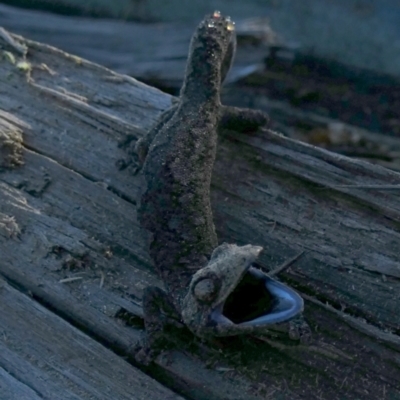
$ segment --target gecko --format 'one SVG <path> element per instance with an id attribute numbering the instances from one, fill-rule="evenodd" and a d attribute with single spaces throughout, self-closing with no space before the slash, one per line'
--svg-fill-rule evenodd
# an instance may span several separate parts
<path id="1" fill-rule="evenodd" d="M 134 346 L 135 359 L 144 364 L 150 363 L 165 346 L 166 337 L 165 326 L 171 318 L 183 322 L 197 337 L 206 338 L 263 332 L 274 326 L 280 327 L 303 311 L 303 300 L 294 290 L 268 276 L 252 265 L 262 251 L 262 246 L 218 243 L 211 207 L 210 192 L 211 179 L 217 148 L 218 133 L 223 127 L 243 132 L 251 132 L 268 123 L 268 116 L 262 111 L 221 105 L 220 96 L 221 86 L 231 66 L 236 50 L 236 39 L 234 22 L 217 11 L 204 18 L 198 26 L 191 40 L 184 81 L 177 101 L 163 113 L 152 129 L 136 143 L 135 149 L 141 168 L 142 185 L 137 208 L 138 221 L 148 241 L 149 251 L 156 272 L 163 282 L 166 290 L 156 287 L 147 287 L 143 294 L 143 307 L 146 336 Z M 286 326 L 287 330 L 293 335 L 293 328 Z"/>

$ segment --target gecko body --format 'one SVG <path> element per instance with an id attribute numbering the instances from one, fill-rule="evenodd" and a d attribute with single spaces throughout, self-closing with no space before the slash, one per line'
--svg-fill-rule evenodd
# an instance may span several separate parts
<path id="1" fill-rule="evenodd" d="M 143 362 L 152 358 L 163 347 L 164 337 L 165 315 L 172 316 L 180 320 L 198 337 L 225 336 L 265 331 L 267 325 L 284 322 L 303 311 L 303 300 L 292 290 L 251 266 L 263 249 L 254 245 L 238 246 L 224 243 L 219 246 L 213 220 L 210 199 L 211 178 L 217 149 L 218 131 L 225 126 L 235 127 L 240 131 L 253 131 L 267 123 L 268 117 L 261 111 L 223 106 L 220 100 L 221 85 L 232 63 L 236 47 L 234 24 L 229 17 L 223 17 L 218 11 L 202 20 L 192 37 L 184 82 L 177 102 L 163 114 L 151 131 L 137 143 L 136 150 L 142 166 L 143 187 L 138 208 L 138 220 L 148 239 L 150 255 L 157 273 L 164 283 L 165 291 L 156 287 L 150 287 L 145 290 L 143 300 L 147 338 L 137 349 L 137 358 Z M 232 293 L 239 287 L 243 297 L 250 293 L 245 287 L 258 284 L 258 297 L 252 300 L 255 310 L 244 305 L 243 301 L 232 297 Z M 246 282 L 244 276 L 251 276 L 253 281 Z M 267 309 L 272 311 L 266 318 Z"/>

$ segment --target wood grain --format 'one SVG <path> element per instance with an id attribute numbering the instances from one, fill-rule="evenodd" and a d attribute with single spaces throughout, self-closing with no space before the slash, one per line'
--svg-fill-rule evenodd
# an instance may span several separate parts
<path id="1" fill-rule="evenodd" d="M 122 359 L 37 303 L 27 296 L 22 294 L 0 279 L 0 300 L 3 308 L 0 317 L 0 329 L 2 333 L 0 344 L 0 387 L 6 386 L 1 395 L 1 399 L 64 399 L 68 400 L 89 399 L 164 399 L 177 400 L 181 398 L 130 365 Z"/>
<path id="2" fill-rule="evenodd" d="M 226 132 L 221 138 L 213 177 L 212 202 L 220 241 L 257 244 L 265 247 L 259 265 L 269 271 L 304 250 L 306 254 L 281 277 L 306 297 L 306 315 L 315 333 L 315 342 L 309 347 L 282 347 L 254 338 L 232 339 L 209 347 L 188 338 L 181 351 L 172 352 L 168 363 L 161 357 L 148 373 L 191 399 L 242 399 L 271 398 L 275 399 L 320 398 L 400 398 L 399 367 L 399 279 L 400 272 L 399 197 L 397 192 L 344 188 L 337 185 L 369 184 L 400 184 L 400 174 L 381 167 L 342 156 L 264 130 L 250 136 Z M 127 77 L 50 47 L 13 36 L 28 48 L 26 60 L 9 46 L 16 63 L 5 56 L 0 60 L 0 119 L 7 122 L 0 124 L 0 138 L 14 141 L 10 151 L 19 153 L 25 165 L 1 167 L 0 180 L 0 274 L 22 290 L 26 290 L 56 313 L 122 355 L 128 356 L 140 333 L 141 293 L 147 284 L 161 284 L 154 276 L 135 217 L 138 178 L 127 168 L 121 170 L 121 161 L 127 157 L 124 147 L 127 137 L 138 138 L 171 102 L 170 96 Z M 28 61 L 30 68 L 17 67 L 19 61 Z M 17 141 L 15 132 L 21 132 L 23 143 Z"/>

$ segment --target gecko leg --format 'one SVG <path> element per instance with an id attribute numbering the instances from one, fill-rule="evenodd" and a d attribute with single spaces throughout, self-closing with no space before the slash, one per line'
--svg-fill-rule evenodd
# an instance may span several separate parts
<path id="1" fill-rule="evenodd" d="M 256 131 L 259 127 L 264 126 L 268 123 L 269 119 L 267 114 L 262 111 L 245 108 L 241 108 L 230 106 L 222 106 L 221 111 L 221 116 L 219 126 L 220 128 L 232 130 L 240 132 L 252 132 Z"/>
<path id="2" fill-rule="evenodd" d="M 147 155 L 150 146 L 157 134 L 163 127 L 172 117 L 176 110 L 178 106 L 177 102 L 161 114 L 155 125 L 143 136 L 136 142 L 134 150 L 137 156 L 138 163 L 141 167 L 143 164 Z"/>
<path id="3" fill-rule="evenodd" d="M 126 147 L 127 159 L 118 161 L 117 166 L 120 169 L 130 168 L 132 175 L 136 175 L 141 169 L 143 165 L 151 144 L 157 134 L 168 121 L 170 120 L 178 106 L 178 100 L 172 99 L 172 106 L 163 112 L 161 114 L 157 121 L 149 131 L 144 134 L 141 138 L 134 142 L 134 138 L 128 136 L 126 140 L 122 145 Z"/>
<path id="4" fill-rule="evenodd" d="M 168 323 L 169 317 L 179 319 L 179 316 L 165 291 L 157 287 L 152 286 L 145 289 L 143 297 L 143 304 L 144 318 L 146 334 L 135 346 L 133 350 L 135 359 L 142 364 L 149 365 L 167 346 L 169 341 L 168 336 L 165 331 L 165 328 Z"/>

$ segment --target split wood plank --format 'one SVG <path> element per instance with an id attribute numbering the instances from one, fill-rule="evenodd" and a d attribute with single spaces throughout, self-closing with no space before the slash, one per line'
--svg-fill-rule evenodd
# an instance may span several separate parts
<path id="1" fill-rule="evenodd" d="M 59 399 L 72 400 L 97 399 L 139 399 L 158 399 L 183 400 L 182 398 L 132 366 L 112 352 L 30 298 L 13 288 L 0 278 L 0 301 L 2 305 L 0 316 L 0 378 L 1 400 L 25 399 L 30 400 L 43 399 L 50 400 Z"/>

